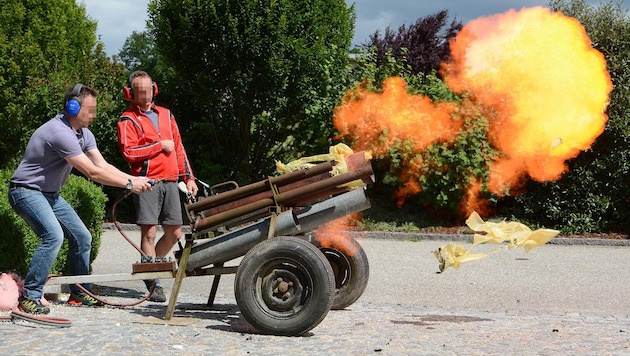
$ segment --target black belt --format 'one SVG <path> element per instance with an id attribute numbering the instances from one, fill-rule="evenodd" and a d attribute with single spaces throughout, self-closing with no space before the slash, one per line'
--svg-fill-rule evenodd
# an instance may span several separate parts
<path id="1" fill-rule="evenodd" d="M 28 186 L 23 184 L 11 182 L 10 183 L 9 185 L 10 189 L 17 188 L 19 188 L 34 189 L 34 188 Z"/>

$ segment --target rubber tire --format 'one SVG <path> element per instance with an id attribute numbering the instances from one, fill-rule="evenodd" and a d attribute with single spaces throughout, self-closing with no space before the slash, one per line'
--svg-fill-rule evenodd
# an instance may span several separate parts
<path id="1" fill-rule="evenodd" d="M 333 272 L 325 256 L 311 243 L 295 237 L 275 237 L 261 242 L 249 250 L 240 263 L 235 276 L 235 297 L 242 315 L 249 323 L 261 333 L 285 336 L 294 336 L 301 335 L 314 328 L 325 318 L 333 303 L 335 290 Z M 289 288 L 290 296 L 286 301 L 279 297 L 279 293 L 275 293 L 273 281 L 277 280 L 278 276 L 293 283 Z"/>
<path id="2" fill-rule="evenodd" d="M 335 298 L 331 310 L 341 310 L 346 308 L 356 302 L 364 292 L 367 286 L 369 278 L 369 263 L 363 247 L 353 238 L 348 236 L 335 236 L 334 239 L 326 238 L 321 235 L 309 234 L 302 237 L 314 245 L 324 254 L 331 265 L 335 278 Z"/>

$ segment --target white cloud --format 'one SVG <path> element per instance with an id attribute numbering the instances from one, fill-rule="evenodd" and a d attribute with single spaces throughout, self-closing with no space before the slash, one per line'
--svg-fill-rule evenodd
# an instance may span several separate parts
<path id="1" fill-rule="evenodd" d="M 105 51 L 110 55 L 117 54 L 123 46 L 126 39 L 135 31 L 139 32 L 145 30 L 148 16 L 147 7 L 148 0 L 83 0 L 79 2 L 85 5 L 87 14 L 98 23 L 97 33 L 100 37 L 101 41 L 105 43 Z"/>

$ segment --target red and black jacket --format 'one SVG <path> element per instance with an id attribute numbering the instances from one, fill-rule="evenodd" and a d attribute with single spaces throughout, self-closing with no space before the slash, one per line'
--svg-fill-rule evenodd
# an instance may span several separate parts
<path id="1" fill-rule="evenodd" d="M 161 179 L 169 181 L 175 181 L 180 180 L 186 182 L 194 178 L 193 173 L 186 152 L 182 143 L 180 133 L 174 117 L 168 109 L 160 106 L 152 105 L 152 109 L 158 116 L 159 132 L 148 117 L 136 105 L 132 104 L 130 108 L 122 114 L 117 125 L 117 132 L 119 147 L 124 158 L 130 165 L 132 176 L 144 176 L 154 179 Z M 175 145 L 173 151 L 169 153 L 164 152 L 160 141 L 167 139 L 173 140 Z"/>

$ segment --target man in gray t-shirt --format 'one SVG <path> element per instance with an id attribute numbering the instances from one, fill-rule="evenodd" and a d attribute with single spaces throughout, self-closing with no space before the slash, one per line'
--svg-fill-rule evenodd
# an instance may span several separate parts
<path id="1" fill-rule="evenodd" d="M 73 130 L 64 114 L 61 113 L 38 128 L 31 137 L 21 163 L 11 179 L 14 184 L 45 192 L 58 192 L 65 183 L 73 167 L 65 158 L 79 155 L 86 151 L 97 149 L 95 138 L 91 131 L 87 128 L 79 128 L 78 131 Z"/>
<path id="2" fill-rule="evenodd" d="M 92 236 L 75 211 L 59 194 L 73 167 L 90 179 L 102 184 L 129 189 L 136 194 L 151 190 L 150 180 L 145 177 L 135 177 L 124 173 L 105 161 L 97 146 L 95 138 L 88 126 L 96 116 L 96 100 L 97 92 L 92 88 L 77 83 L 66 91 L 64 111 L 38 128 L 31 137 L 21 162 L 10 180 L 9 201 L 12 207 L 41 239 L 33 255 L 24 284 L 24 292 L 19 303 L 20 309 L 30 314 L 46 314 L 50 312 L 43 297 L 44 286 L 53 263 L 65 238 L 68 238 L 70 270 L 71 274 L 80 275 L 89 274 L 89 265 Z M 72 284 L 68 303 L 75 305 L 100 305 L 99 301 L 77 286 Z M 82 287 L 89 291 L 91 286 L 87 284 Z"/>

